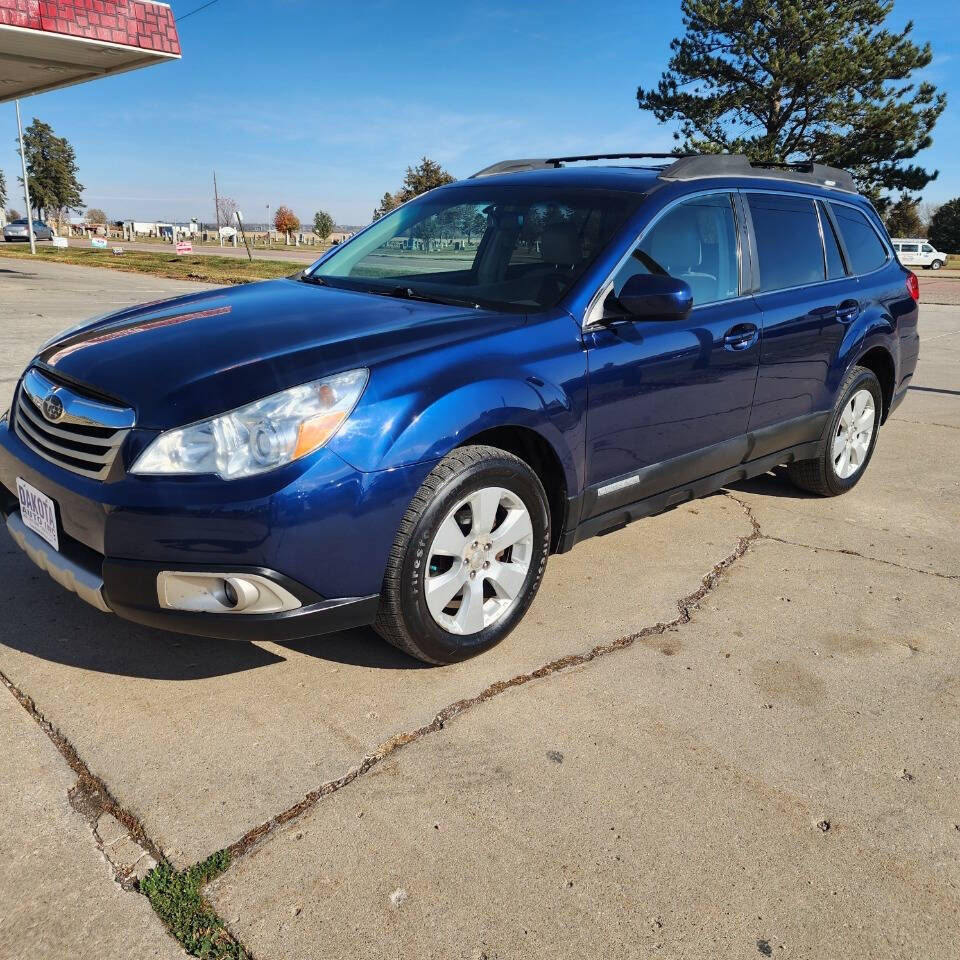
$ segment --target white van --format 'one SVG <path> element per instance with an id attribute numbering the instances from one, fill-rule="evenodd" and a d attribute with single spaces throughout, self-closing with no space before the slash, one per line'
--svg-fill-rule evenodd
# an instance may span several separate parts
<path id="1" fill-rule="evenodd" d="M 906 266 L 919 266 L 926 269 L 939 270 L 946 263 L 947 255 L 939 252 L 926 240 L 922 238 L 905 238 L 899 239 L 893 238 L 893 244 L 901 263 Z"/>

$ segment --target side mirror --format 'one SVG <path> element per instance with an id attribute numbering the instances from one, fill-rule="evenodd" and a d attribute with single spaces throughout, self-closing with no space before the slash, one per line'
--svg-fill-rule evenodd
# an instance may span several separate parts
<path id="1" fill-rule="evenodd" d="M 617 299 L 620 305 L 633 317 L 638 319 L 676 321 L 685 319 L 693 308 L 693 295 L 690 286 L 684 281 L 665 275 L 635 274 L 626 281 Z"/>

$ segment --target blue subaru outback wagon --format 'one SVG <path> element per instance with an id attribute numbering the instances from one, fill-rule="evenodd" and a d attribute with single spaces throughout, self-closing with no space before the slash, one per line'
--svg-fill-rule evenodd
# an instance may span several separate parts
<path id="1" fill-rule="evenodd" d="M 812 163 L 761 167 L 737 156 L 667 157 L 649 154 L 511 161 L 421 196 L 375 223 L 295 277 L 146 304 L 95 320 L 45 343 L 22 377 L 0 426 L 0 503 L 14 541 L 58 582 L 105 612 L 170 630 L 226 638 L 298 638 L 371 623 L 390 642 L 429 663 L 448 663 L 478 653 L 503 639 L 527 612 L 551 553 L 781 464 L 801 488 L 829 497 L 853 488 L 869 463 L 881 424 L 904 395 L 917 361 L 918 281 L 899 262 L 878 216 L 847 173 Z"/>

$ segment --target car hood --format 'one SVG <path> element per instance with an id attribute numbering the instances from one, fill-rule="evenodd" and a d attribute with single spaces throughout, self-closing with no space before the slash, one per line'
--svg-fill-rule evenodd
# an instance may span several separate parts
<path id="1" fill-rule="evenodd" d="M 370 368 L 400 355 L 482 335 L 487 330 L 524 321 L 521 316 L 359 293 L 285 279 L 216 290 L 138 306 L 105 316 L 64 334 L 44 346 L 36 358 L 37 364 L 69 383 L 76 384 L 108 400 L 134 408 L 139 427 L 165 429 L 212 416 L 286 388 L 328 374 L 360 367 Z"/>

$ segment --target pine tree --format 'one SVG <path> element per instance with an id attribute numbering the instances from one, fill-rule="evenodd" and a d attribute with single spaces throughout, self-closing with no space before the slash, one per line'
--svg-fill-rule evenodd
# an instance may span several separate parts
<path id="1" fill-rule="evenodd" d="M 863 190 L 884 205 L 883 192 L 920 190 L 938 174 L 907 162 L 932 143 L 931 131 L 946 105 L 946 97 L 927 81 L 913 83 L 912 75 L 932 62 L 930 45 L 917 46 L 911 39 L 912 22 L 896 33 L 883 28 L 894 0 L 681 0 L 685 34 L 671 43 L 672 57 L 656 88 L 637 90 L 639 109 L 652 111 L 660 122 L 679 121 L 678 141 L 682 152 L 741 152 L 756 161 L 777 162 L 808 158 L 850 170 Z"/>
<path id="2" fill-rule="evenodd" d="M 929 239 L 936 249 L 948 253 L 960 253 L 960 198 L 956 198 L 939 207 L 931 220 L 928 233 Z"/>
<path id="3" fill-rule="evenodd" d="M 885 221 L 888 231 L 892 237 L 922 237 L 924 233 L 924 225 L 919 212 L 917 200 L 905 194 L 887 211 Z"/>
<path id="4" fill-rule="evenodd" d="M 74 149 L 66 139 L 56 136 L 50 126 L 34 118 L 32 123 L 24 132 L 24 145 L 31 202 L 42 219 L 52 217 L 59 220 L 71 210 L 80 211 L 83 207 L 81 194 L 84 188 L 77 178 L 77 165 Z"/>
<path id="5" fill-rule="evenodd" d="M 438 163 L 424 156 L 415 168 L 408 166 L 403 183 L 397 193 L 386 192 L 372 215 L 375 221 L 401 204 L 439 186 L 454 182 L 455 178 Z"/>

